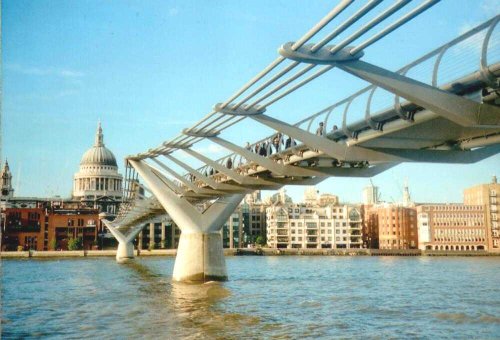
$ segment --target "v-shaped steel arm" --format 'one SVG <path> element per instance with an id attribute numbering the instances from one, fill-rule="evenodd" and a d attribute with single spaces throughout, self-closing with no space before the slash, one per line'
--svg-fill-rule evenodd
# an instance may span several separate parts
<path id="1" fill-rule="evenodd" d="M 184 233 L 214 232 L 221 228 L 222 224 L 231 214 L 244 196 L 244 194 L 237 194 L 220 198 L 202 213 L 196 209 L 193 205 L 184 198 L 180 197 L 173 192 L 165 182 L 161 180 L 151 167 L 141 161 L 133 160 L 129 160 L 130 163 L 144 180 L 153 193 L 172 219 Z"/>
<path id="2" fill-rule="evenodd" d="M 498 127 L 500 124 L 500 108 L 489 104 L 476 102 L 467 98 L 456 95 L 399 74 L 360 60 L 337 62 L 336 66 L 345 71 L 406 99 L 462 126 L 471 127 Z"/>

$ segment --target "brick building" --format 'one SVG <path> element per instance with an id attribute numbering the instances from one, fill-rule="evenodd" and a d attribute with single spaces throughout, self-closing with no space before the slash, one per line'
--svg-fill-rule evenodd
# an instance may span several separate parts
<path id="1" fill-rule="evenodd" d="M 385 249 L 416 249 L 418 246 L 417 215 L 414 207 L 391 204 L 379 204 L 381 205 L 365 206 L 364 213 L 364 225 L 363 229 L 364 233 L 364 244 L 369 248 L 374 248 Z"/>
<path id="2" fill-rule="evenodd" d="M 31 249 L 40 251 L 45 250 L 66 250 L 70 239 L 82 238 L 83 249 L 92 249 L 97 243 L 97 236 L 101 226 L 97 210 L 89 209 L 63 210 L 50 207 L 40 208 L 6 208 L 4 211 L 4 226 L 2 234 L 2 250 L 16 250 L 20 247 L 25 250 Z"/>

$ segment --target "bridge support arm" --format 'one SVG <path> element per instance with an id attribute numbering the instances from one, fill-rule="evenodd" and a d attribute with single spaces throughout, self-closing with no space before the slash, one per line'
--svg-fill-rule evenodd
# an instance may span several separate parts
<path id="1" fill-rule="evenodd" d="M 425 149 L 421 150 L 407 149 L 381 148 L 373 148 L 377 151 L 387 155 L 388 157 L 393 157 L 399 162 L 413 162 L 436 163 L 461 164 L 472 164 L 494 155 L 500 152 L 500 144 L 483 147 L 479 149 L 470 151 L 454 150 L 439 150 Z"/>
<path id="2" fill-rule="evenodd" d="M 245 192 L 246 189 L 236 186 L 231 185 L 224 183 L 220 183 L 216 182 L 213 178 L 206 176 L 202 174 L 198 171 L 187 164 L 179 160 L 168 154 L 165 154 L 164 157 L 172 161 L 185 169 L 192 174 L 198 179 L 206 184 L 213 189 L 228 192 Z"/>
<path id="3" fill-rule="evenodd" d="M 345 71 L 402 97 L 416 104 L 432 111 L 441 116 L 462 126 L 470 127 L 479 126 L 498 126 L 500 123 L 500 109 L 492 105 L 476 102 L 466 98 L 442 90 L 399 74 L 360 60 L 355 61 L 337 62 L 336 66 Z"/>
<path id="4" fill-rule="evenodd" d="M 203 212 L 198 211 L 193 205 L 184 198 L 178 196 L 168 187 L 148 165 L 140 161 L 130 160 L 130 164 L 134 167 L 172 219 L 182 231 L 172 278 L 177 281 L 190 281 L 203 282 L 213 280 L 227 280 L 227 274 L 222 245 L 222 237 L 219 231 L 243 198 L 244 194 L 238 194 L 221 197 Z"/>
<path id="5" fill-rule="evenodd" d="M 265 168 L 273 173 L 280 175 L 293 176 L 317 176 L 322 174 L 320 172 L 302 168 L 290 165 L 286 165 L 280 164 L 266 157 L 261 156 L 251 151 L 241 147 L 221 138 L 217 137 L 210 137 L 209 139 L 218 144 L 232 151 L 241 155 L 250 161 L 254 162 L 259 165 Z"/>
<path id="6" fill-rule="evenodd" d="M 134 258 L 134 250 L 133 241 L 140 231 L 144 228 L 145 224 L 138 225 L 130 230 L 127 234 L 123 234 L 113 223 L 107 220 L 102 220 L 108 229 L 116 239 L 118 242 L 118 246 L 116 255 L 116 259 L 118 263 L 124 263 Z"/>
<path id="7" fill-rule="evenodd" d="M 374 161 L 379 162 L 398 161 L 394 157 L 366 148 L 355 146 L 350 147 L 345 144 L 338 143 L 327 138 L 310 133 L 297 127 L 263 114 L 249 117 L 269 127 L 285 134 L 293 138 L 301 141 L 312 149 L 316 149 L 331 157 L 341 161 Z"/>
<path id="8" fill-rule="evenodd" d="M 275 186 L 275 183 L 270 182 L 265 180 L 249 176 L 246 176 L 239 174 L 235 171 L 224 166 L 217 162 L 212 160 L 197 152 L 193 150 L 189 149 L 183 149 L 183 151 L 196 158 L 200 160 L 214 169 L 225 175 L 234 181 L 243 186 L 247 185 L 262 186 Z"/>
<path id="9" fill-rule="evenodd" d="M 257 115 L 248 116 L 251 118 L 262 124 L 302 142 L 312 148 L 320 151 L 334 158 L 341 160 L 345 160 L 345 146 L 342 146 L 326 138 L 312 134 L 297 127 L 263 114 Z"/>

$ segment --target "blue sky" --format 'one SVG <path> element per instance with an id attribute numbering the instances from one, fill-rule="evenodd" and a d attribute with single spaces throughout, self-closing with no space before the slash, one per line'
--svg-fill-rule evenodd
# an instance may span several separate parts
<path id="1" fill-rule="evenodd" d="M 208 113 L 214 104 L 225 100 L 276 57 L 278 48 L 282 43 L 298 39 L 335 5 L 336 1 L 149 1 L 51 1 L 2 0 L 3 83 L 2 158 L 7 157 L 11 166 L 17 196 L 71 195 L 72 175 L 77 171 L 81 155 L 92 145 L 98 118 L 102 122 L 106 144 L 115 154 L 122 172 L 124 156 L 146 150 L 172 138 Z M 402 66 L 500 12 L 500 2 L 493 0 L 444 0 L 427 12 L 365 51 L 365 60 L 393 70 Z M 404 180 L 408 180 L 414 200 L 422 202 L 458 202 L 462 200 L 462 190 L 469 186 L 490 181 L 492 174 L 500 175 L 500 155 L 472 165 L 403 164 L 373 178 L 386 201 L 399 201 Z M 316 112 L 365 86 L 364 82 L 334 70 L 270 108 L 267 114 L 292 122 Z M 361 189 L 369 183 L 368 179 L 345 179 L 331 178 L 320 184 L 318 190 L 339 195 L 343 201 L 361 201 Z M 224 132 L 223 137 L 240 144 L 270 135 L 271 131 L 247 121 Z M 226 152 L 214 145 L 203 143 L 196 147 L 213 158 L 220 158 Z M 295 199 L 301 199 L 304 187 L 287 187 L 288 192 Z"/>

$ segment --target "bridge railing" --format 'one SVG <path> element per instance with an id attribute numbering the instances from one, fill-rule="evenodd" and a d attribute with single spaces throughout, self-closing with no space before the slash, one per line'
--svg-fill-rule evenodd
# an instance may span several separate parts
<path id="1" fill-rule="evenodd" d="M 305 64 L 280 56 L 270 64 L 221 105 L 222 109 L 231 104 L 232 110 L 240 107 L 247 110 L 258 105 L 266 108 L 323 74 L 332 69 L 336 65 L 318 66 L 310 63 L 297 71 L 299 65 Z M 403 108 L 407 103 L 390 94 L 374 86 L 369 86 L 348 97 L 294 124 L 314 134 L 319 122 L 324 122 L 324 138 L 340 138 L 351 137 L 357 131 L 352 131 L 356 113 L 364 114 L 363 120 L 369 128 L 379 129 L 379 107 L 385 107 L 388 102 L 393 102 L 392 108 L 403 118 L 407 118 Z M 500 16 L 498 16 L 483 24 L 400 69 L 399 73 L 409 75 L 414 71 L 420 76 L 419 68 L 434 65 L 431 84 L 437 86 L 446 80 L 445 68 L 440 65 L 443 58 L 462 42 L 473 36 L 481 42 L 480 70 L 484 80 L 493 82 L 493 77 L 489 76 L 489 67 L 494 61 L 488 59 L 491 50 L 497 47 L 497 43 L 490 46 L 489 41 L 499 41 L 491 38 Z M 382 11 L 372 19 L 368 19 L 352 34 L 331 49 L 330 53 L 355 41 L 396 12 L 411 2 L 401 1 L 390 3 L 379 0 L 371 0 L 360 5 L 353 15 L 338 25 L 310 49 L 316 51 L 324 47 L 346 29 L 362 19 L 377 6 L 384 4 Z M 435 4 L 438 0 L 426 0 L 378 32 L 348 51 L 352 55 L 368 47 Z M 157 147 L 128 158 L 140 160 L 166 155 L 183 148 L 190 148 L 206 137 L 183 133 Z M 243 120 L 245 116 L 228 115 L 215 109 L 186 131 L 219 132 Z M 355 3 L 351 0 L 343 0 L 329 13 L 309 31 L 292 45 L 292 51 L 299 49 L 350 5 Z M 248 162 L 234 152 L 217 160 L 220 165 L 233 168 Z M 128 190 L 124 188 L 124 198 L 129 199 L 133 181 L 127 181 Z M 211 170 L 210 165 L 205 165 L 197 170 L 210 176 Z M 257 144 L 272 139 L 274 134 L 251 145 L 254 149 Z M 130 169 L 127 179 L 136 177 L 134 170 Z M 185 174 L 183 178 L 194 180 L 191 174 Z M 285 135 L 280 140 L 281 145 L 286 144 Z M 218 179 L 221 175 L 214 172 L 213 176 Z M 175 185 L 183 187 L 180 182 L 174 181 Z M 292 72 L 295 74 L 285 79 L 284 77 Z M 265 154 L 270 155 L 270 145 Z"/>
<path id="2" fill-rule="evenodd" d="M 483 81 L 491 86 L 498 86 L 489 68 L 500 61 L 500 27 L 498 23 L 500 19 L 499 15 L 426 54 L 420 58 L 399 69 L 396 72 L 427 84 L 437 87 L 452 83 L 459 78 L 477 71 L 481 73 Z M 376 119 L 377 115 L 390 109 L 398 111 L 400 107 L 408 103 L 397 96 L 374 85 L 369 85 L 346 98 L 294 124 L 312 132 L 322 121 L 326 132 L 332 132 L 336 130 L 342 131 L 344 136 L 350 136 L 349 127 L 363 119 L 369 126 L 376 127 L 378 123 Z M 448 55 L 454 62 L 446 62 Z M 392 102 L 392 106 L 387 105 Z"/>
<path id="3" fill-rule="evenodd" d="M 323 30 L 331 22 L 349 7 L 354 7 L 354 12 L 347 18 L 338 24 L 333 25 L 333 30 L 309 48 L 315 52 L 323 48 L 330 49 L 331 55 L 341 51 L 356 55 L 364 49 L 372 45 L 384 37 L 435 5 L 440 0 L 426 0 L 420 3 L 408 1 L 385 2 L 381 0 L 372 0 L 365 2 L 355 2 L 351 0 L 342 0 L 330 12 L 299 39 L 290 46 L 294 52 L 303 47 L 314 36 Z M 304 63 L 280 56 L 270 64 L 248 82 L 232 96 L 222 103 L 220 109 L 224 109 L 230 105 L 232 109 L 239 108 L 246 110 L 258 106 L 266 108 L 278 101 L 332 69 L 336 65 L 317 66 L 313 64 L 308 64 L 300 69 L 298 67 Z M 197 130 L 201 131 L 216 130 L 221 131 L 243 120 L 245 116 L 237 116 L 227 115 L 217 110 L 213 110 L 202 119 L 186 131 Z M 189 147 L 205 138 L 202 137 L 182 134 L 157 147 L 131 157 L 139 160 L 155 157 L 160 154 L 169 154 L 181 148 Z M 337 38 L 345 31 L 357 24 L 353 32 L 333 47 L 326 45 Z M 369 34 L 382 23 L 386 26 L 354 47 L 347 46 Z M 387 19 L 411 4 L 413 8 L 397 17 L 393 22 L 387 24 Z M 371 19 L 368 14 L 379 11 Z"/>
<path id="4" fill-rule="evenodd" d="M 454 81 L 465 75 L 478 71 L 482 74 L 484 83 L 492 82 L 490 86 L 497 86 L 490 76 L 490 66 L 500 61 L 500 41 L 497 37 L 500 33 L 499 25 L 500 15 L 499 15 L 463 34 L 450 42 L 439 47 L 401 68 L 397 72 L 432 86 L 439 87 Z M 299 121 L 293 125 L 312 133 L 319 127 L 319 123 L 323 123 L 323 136 L 327 138 L 338 137 L 351 137 L 355 131 L 351 130 L 355 113 L 364 113 L 363 119 L 371 128 L 377 128 L 378 123 L 377 116 L 389 110 L 401 111 L 401 108 L 409 103 L 399 97 L 374 85 L 370 85 L 316 113 Z M 249 145 L 250 149 L 258 154 L 261 145 L 266 144 L 264 155 L 269 156 L 277 153 L 273 145 L 274 138 L 279 135 L 280 152 L 286 150 L 286 136 L 279 133 L 274 133 Z M 233 152 L 218 159 L 217 162 L 226 167 L 230 159 L 232 168 L 247 164 L 246 160 L 240 155 Z M 460 59 L 453 64 L 451 70 L 442 59 L 448 54 L 462 55 Z M 210 175 L 215 171 L 207 164 L 197 170 Z M 291 147 L 302 144 L 297 141 L 293 141 Z M 393 106 L 387 106 L 392 100 Z"/>

